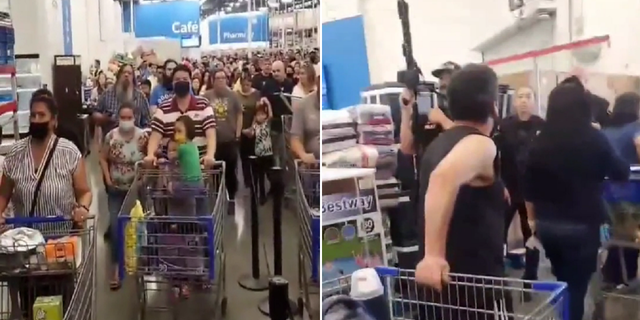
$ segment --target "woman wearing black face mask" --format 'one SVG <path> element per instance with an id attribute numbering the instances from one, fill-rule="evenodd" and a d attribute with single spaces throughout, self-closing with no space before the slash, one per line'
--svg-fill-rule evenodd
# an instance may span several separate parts
<path id="1" fill-rule="evenodd" d="M 53 98 L 46 96 L 36 96 L 31 101 L 29 136 L 14 143 L 10 152 L 5 159 L 4 169 L 0 183 L 0 213 L 4 211 L 11 200 L 16 216 L 23 218 L 66 216 L 72 218 L 75 223 L 69 221 L 33 224 L 29 227 L 54 235 L 65 236 L 79 224 L 84 222 L 88 217 L 88 209 L 91 205 L 92 195 L 88 185 L 84 161 L 80 152 L 70 140 L 56 136 L 55 132 L 58 110 Z M 19 293 L 20 297 L 19 309 L 13 311 L 12 318 L 33 319 L 31 308 L 37 295 L 44 296 L 62 295 L 63 307 L 68 308 L 74 285 L 74 276 L 70 274 L 41 276 L 36 279 L 23 277 L 10 285 L 10 291 Z M 0 230 L 6 227 L 4 218 L 0 218 Z"/>

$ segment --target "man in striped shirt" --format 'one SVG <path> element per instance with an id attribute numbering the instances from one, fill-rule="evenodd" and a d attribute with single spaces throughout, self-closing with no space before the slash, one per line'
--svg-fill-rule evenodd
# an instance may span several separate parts
<path id="1" fill-rule="evenodd" d="M 191 71 L 186 65 L 178 65 L 172 72 L 174 96 L 161 102 L 156 111 L 151 122 L 151 126 L 152 132 L 149 139 L 145 163 L 155 165 L 156 163 L 158 148 L 162 145 L 164 149 L 169 141 L 173 139 L 175 122 L 181 115 L 187 115 L 196 123 L 196 136 L 192 141 L 198 148 L 202 161 L 205 166 L 213 166 L 216 147 L 216 124 L 214 110 L 210 107 L 209 102 L 206 98 L 199 96 L 192 95 L 190 87 Z"/>

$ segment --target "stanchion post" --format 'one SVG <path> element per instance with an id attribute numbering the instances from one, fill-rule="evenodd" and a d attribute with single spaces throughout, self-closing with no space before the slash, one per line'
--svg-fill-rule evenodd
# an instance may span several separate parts
<path id="1" fill-rule="evenodd" d="M 259 303 L 258 308 L 260 312 L 272 319 L 280 320 L 289 319 L 290 315 L 294 315 L 298 313 L 297 305 L 288 297 L 288 281 L 282 277 L 282 264 L 283 260 L 282 249 L 282 209 L 284 194 L 283 171 L 281 167 L 272 167 L 271 183 L 271 187 L 273 191 L 273 222 L 274 236 L 273 240 L 274 262 L 274 278 L 270 279 L 269 292 L 269 296 Z M 271 306 L 277 305 L 279 309 L 272 314 L 270 311 Z M 286 318 L 282 318 L 284 308 Z M 282 293 L 283 287 L 286 293 Z"/>
<path id="2" fill-rule="evenodd" d="M 239 286 L 247 290 L 254 291 L 264 291 L 268 289 L 269 285 L 269 276 L 261 275 L 260 268 L 260 257 L 259 226 L 257 190 L 258 177 L 256 173 L 257 169 L 257 159 L 254 155 L 249 157 L 250 165 L 250 196 L 250 220 L 251 252 L 251 274 L 242 275 L 238 280 Z"/>
<path id="3" fill-rule="evenodd" d="M 273 197 L 273 241 L 274 263 L 274 276 L 283 276 L 282 265 L 283 261 L 282 248 L 282 210 L 284 193 L 283 172 L 282 168 L 272 168 L 272 188 L 274 188 Z"/>
<path id="4" fill-rule="evenodd" d="M 269 316 L 271 320 L 286 320 L 290 319 L 291 315 L 290 305 L 288 304 L 289 298 L 288 289 L 289 291 L 289 283 L 286 279 L 276 276 L 270 279 L 269 286 L 269 296 L 268 301 L 270 313 Z"/>

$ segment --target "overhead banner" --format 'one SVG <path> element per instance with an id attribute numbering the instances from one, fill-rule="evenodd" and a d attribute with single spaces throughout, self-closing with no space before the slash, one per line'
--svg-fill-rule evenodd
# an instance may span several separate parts
<path id="1" fill-rule="evenodd" d="M 232 14 L 216 17 L 209 21 L 209 44 L 225 44 L 248 43 L 249 39 L 253 42 L 265 42 L 269 41 L 269 18 L 267 13 L 261 12 L 250 12 L 252 13 Z M 249 37 L 249 23 L 251 23 L 251 34 Z"/>
<path id="2" fill-rule="evenodd" d="M 200 1 L 171 1 L 169 2 L 133 3 L 133 30 L 136 38 L 162 37 L 181 39 L 186 36 L 200 35 Z M 127 33 L 131 32 L 131 7 L 127 2 L 123 2 L 123 31 Z"/>

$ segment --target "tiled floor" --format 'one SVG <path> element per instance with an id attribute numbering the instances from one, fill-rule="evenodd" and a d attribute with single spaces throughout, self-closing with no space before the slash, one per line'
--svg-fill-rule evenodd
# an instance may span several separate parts
<path id="1" fill-rule="evenodd" d="M 225 241 L 227 261 L 226 280 L 227 278 L 226 294 L 228 298 L 228 311 L 225 319 L 232 320 L 248 320 L 269 319 L 258 312 L 257 305 L 267 296 L 266 292 L 250 292 L 239 287 L 237 280 L 242 274 L 250 273 L 250 240 L 246 229 L 241 239 L 237 240 L 237 232 L 233 217 L 229 215 L 225 222 Z M 108 258 L 108 248 L 99 236 L 98 245 L 99 261 L 97 285 L 98 309 L 98 320 L 109 320 L 115 317 L 126 320 L 138 318 L 138 305 L 136 296 L 135 281 L 129 278 L 118 292 L 109 291 Z M 283 250 L 284 254 L 283 269 L 284 276 L 290 281 L 290 297 L 295 300 L 299 296 L 297 278 L 297 240 L 298 226 L 294 211 L 284 211 L 283 228 Z M 96 161 L 89 157 L 88 166 L 92 187 L 95 193 L 95 198 L 92 210 L 99 213 L 98 222 L 99 235 L 107 228 L 106 209 L 106 197 Z M 215 299 L 212 295 L 200 298 L 195 296 L 179 306 L 179 320 L 198 319 L 216 319 L 212 311 Z M 265 251 L 267 256 L 272 257 L 272 217 L 269 203 L 260 209 L 260 234 L 262 269 L 266 274 Z M 172 313 L 151 313 L 147 315 L 147 319 L 173 319 Z M 154 296 L 151 303 L 161 305 L 165 294 L 157 292 Z M 248 216 L 245 224 L 248 228 Z M 273 268 L 273 261 L 268 264 Z"/>

